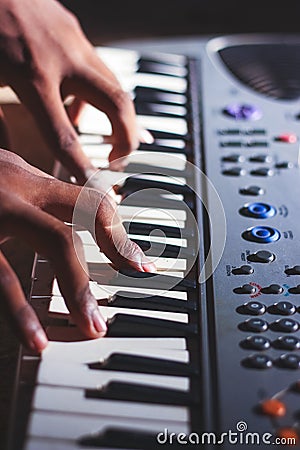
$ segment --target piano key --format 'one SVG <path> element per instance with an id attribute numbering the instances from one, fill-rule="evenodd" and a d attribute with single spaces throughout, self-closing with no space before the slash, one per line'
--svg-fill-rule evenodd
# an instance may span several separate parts
<path id="1" fill-rule="evenodd" d="M 189 257 L 193 256 L 194 250 L 195 249 L 191 249 L 172 245 L 167 245 L 160 243 L 151 242 L 147 240 L 144 240 L 135 238 L 131 238 L 131 240 L 139 245 L 143 251 L 147 256 L 159 256 L 169 258 L 176 258 L 180 253 L 180 256 Z M 182 270 L 187 270 L 185 269 L 179 269 Z"/>
<path id="2" fill-rule="evenodd" d="M 144 309 L 120 307 L 106 306 L 100 306 L 100 311 L 105 320 L 111 319 L 117 314 L 126 314 L 134 315 L 142 317 L 158 317 L 165 320 L 186 323 L 188 322 L 188 317 L 187 313 L 166 311 L 160 310 Z M 69 311 L 62 297 L 56 297 L 51 300 L 52 306 L 51 304 L 50 312 L 55 314 L 69 314 Z"/>
<path id="3" fill-rule="evenodd" d="M 158 387 L 171 387 L 184 391 L 189 391 L 189 379 L 185 376 L 179 376 L 160 374 L 152 374 L 122 371 L 98 370 L 94 370 L 87 365 L 82 364 L 70 363 L 48 361 L 44 361 L 39 367 L 37 378 L 37 384 L 51 386 L 62 386 L 72 388 L 88 389 L 86 388 L 99 389 L 104 387 L 111 381 L 125 381 L 132 383 L 143 385 L 150 385 Z"/>
<path id="4" fill-rule="evenodd" d="M 161 234 L 165 235 L 166 237 L 182 239 L 183 238 L 193 238 L 195 235 L 193 229 L 180 227 L 180 223 L 176 225 L 178 226 L 174 226 L 174 221 L 171 226 L 168 221 L 164 221 L 163 225 L 159 224 L 157 220 L 153 220 L 153 223 L 148 223 L 141 220 L 136 221 L 132 220 L 131 222 L 124 220 L 123 224 L 127 232 L 131 235 L 143 235 L 144 237 L 151 234 L 155 236 L 155 232 L 158 237 L 161 237 Z"/>
<path id="5" fill-rule="evenodd" d="M 135 101 L 143 102 L 166 103 L 181 105 L 185 105 L 187 102 L 186 96 L 182 94 L 178 94 L 164 90 L 153 89 L 148 87 L 136 87 L 134 93 L 134 97 Z"/>
<path id="6" fill-rule="evenodd" d="M 163 275 L 159 273 L 138 272 L 133 270 L 118 272 L 113 271 L 113 276 L 109 279 L 107 272 L 98 272 L 94 271 L 90 271 L 90 278 L 101 285 L 114 285 L 128 287 L 132 287 L 161 289 L 183 291 L 196 289 L 197 284 L 195 280 L 187 279 L 182 279 L 176 276 L 172 276 L 167 273 Z"/>
<path id="7" fill-rule="evenodd" d="M 85 389 L 85 395 L 87 399 L 105 399 L 138 403 L 138 402 L 162 405 L 188 406 L 197 402 L 197 397 L 191 395 L 191 393 L 177 389 L 169 388 L 155 387 L 148 385 L 144 385 L 128 382 L 112 381 L 104 387 L 100 389 Z M 159 407 L 158 410 L 157 419 L 159 415 Z"/>
<path id="8" fill-rule="evenodd" d="M 197 331 L 197 326 L 194 324 L 178 322 L 171 320 L 166 320 L 157 318 L 137 316 L 132 314 L 123 314 L 117 313 L 112 318 L 107 321 L 108 330 L 106 335 L 109 337 L 180 337 L 186 337 L 196 335 Z"/>
<path id="9" fill-rule="evenodd" d="M 147 338 L 112 338 L 106 337 L 99 339 L 82 341 L 78 342 L 60 342 L 50 341 L 47 347 L 43 352 L 42 357 L 42 361 L 56 361 L 80 363 L 85 364 L 93 362 L 103 362 L 117 351 L 127 355 L 156 357 L 154 358 L 165 359 L 186 363 L 189 363 L 189 354 L 186 348 L 186 340 L 182 338 L 157 338 L 153 339 Z"/>
<path id="10" fill-rule="evenodd" d="M 139 294 L 152 296 L 150 295 L 159 295 L 186 300 L 187 298 L 187 291 L 183 290 L 175 290 L 169 291 L 160 289 L 152 288 L 145 288 L 143 285 L 142 289 L 140 288 L 130 287 L 130 291 Z M 120 290 L 124 290 L 121 285 L 116 284 L 112 286 L 106 285 L 100 285 L 96 282 L 90 280 L 89 286 L 92 293 L 96 298 L 106 298 L 109 296 L 113 295 Z M 52 292 L 53 297 L 57 296 L 60 297 L 62 296 L 56 280 L 56 278 L 53 283 Z"/>
<path id="11" fill-rule="evenodd" d="M 152 188 L 150 189 L 143 189 L 140 191 L 127 192 L 123 194 L 120 203 L 123 205 L 132 206 L 136 206 L 145 207 L 146 203 L 148 207 L 153 208 L 180 209 L 193 208 L 194 202 L 192 198 L 186 197 L 183 199 L 181 194 L 164 194 L 164 191 L 161 189 Z"/>
<path id="12" fill-rule="evenodd" d="M 198 373 L 197 369 L 189 363 L 190 364 L 184 362 L 171 360 L 167 358 L 159 358 L 146 356 L 132 355 L 124 353 L 116 353 L 111 354 L 108 358 L 101 362 L 88 363 L 89 368 L 102 371 L 105 370 L 113 370 L 127 372 L 144 373 L 152 374 L 169 375 L 189 377 Z"/>
<path id="13" fill-rule="evenodd" d="M 175 423 L 181 422 L 184 424 L 188 419 L 188 413 L 184 405 L 176 405 L 169 407 L 164 404 L 151 405 L 150 402 L 145 402 L 130 400 L 124 400 L 100 398 L 101 393 L 101 389 L 78 389 L 50 386 L 44 386 L 38 385 L 33 400 L 33 408 L 39 411 L 45 411 L 71 414 L 75 412 L 83 417 L 89 416 L 89 418 L 98 417 L 99 423 L 102 423 L 102 419 L 104 415 L 110 416 L 115 424 L 118 418 L 121 424 L 124 420 L 130 419 L 134 422 L 136 418 L 139 418 L 142 412 L 141 407 L 144 407 L 143 417 L 149 421 L 166 420 Z M 182 395 L 182 401 L 189 397 L 185 392 L 179 391 L 179 395 Z M 105 394 L 105 390 L 103 390 L 103 397 Z M 113 384 L 112 388 L 115 389 Z"/>
<path id="14" fill-rule="evenodd" d="M 178 422 L 165 420 L 144 420 L 142 411 L 143 406 L 141 403 L 140 417 L 136 417 L 133 424 L 132 418 L 126 418 L 109 416 L 104 409 L 100 421 L 98 416 L 82 416 L 78 414 L 41 411 L 34 411 L 31 415 L 28 428 L 28 435 L 39 437 L 54 437 L 57 439 L 67 439 L 75 441 L 87 434 L 102 432 L 108 427 L 114 426 L 123 427 L 134 430 L 144 430 L 159 434 L 165 427 L 171 432 L 175 432 L 179 430 L 182 432 L 189 432 L 189 424 L 181 421 Z"/>
<path id="15" fill-rule="evenodd" d="M 136 100 L 135 105 L 136 113 L 142 115 L 153 115 L 157 117 L 163 116 L 166 117 L 187 117 L 187 110 L 184 106 L 168 104 L 154 103 L 142 103 Z"/>
<path id="16" fill-rule="evenodd" d="M 107 265 L 111 261 L 102 253 L 101 253 L 98 247 L 90 245 L 85 245 L 84 248 L 85 259 L 88 264 L 89 270 L 94 272 L 96 270 L 105 270 Z M 154 255 L 149 259 L 155 263 L 158 271 L 164 271 L 168 270 L 177 271 L 185 271 L 187 268 L 187 262 L 185 259 L 173 257 L 157 257 L 160 255 Z"/>
<path id="17" fill-rule="evenodd" d="M 195 302 L 177 299 L 161 296 L 149 296 L 144 294 L 139 293 L 137 294 L 133 292 L 127 291 L 117 291 L 113 296 L 108 299 L 108 306 L 112 306 L 120 308 L 124 307 L 129 308 L 148 309 L 152 309 L 158 311 L 186 312 L 189 310 L 195 310 L 196 306 Z"/>
<path id="18" fill-rule="evenodd" d="M 193 194 L 191 187 L 184 183 L 175 181 L 180 181 L 178 178 L 164 177 L 157 178 L 159 177 L 157 175 L 155 180 L 153 174 L 151 178 L 150 175 L 145 174 L 127 177 L 124 184 L 117 189 L 118 194 L 126 195 L 127 192 L 132 193 L 139 190 L 148 189 L 158 189 L 175 194 L 179 194 L 192 196 Z"/>
<path id="19" fill-rule="evenodd" d="M 137 71 L 143 73 L 154 73 L 171 76 L 180 77 L 185 77 L 187 74 L 187 69 L 184 67 L 175 65 L 167 64 L 157 61 L 148 60 L 143 58 L 140 58 L 138 62 L 138 67 Z"/>
<path id="20" fill-rule="evenodd" d="M 138 217 L 138 219 L 146 219 L 151 222 L 154 219 L 162 221 L 168 220 L 166 221 L 174 220 L 175 223 L 180 222 L 184 222 L 187 218 L 186 211 L 177 209 L 173 209 L 153 208 L 146 206 L 144 208 L 131 206 L 127 206 L 126 204 L 122 204 L 118 206 L 117 211 L 120 217 L 125 220 L 128 220 L 128 218 L 133 218 Z"/>

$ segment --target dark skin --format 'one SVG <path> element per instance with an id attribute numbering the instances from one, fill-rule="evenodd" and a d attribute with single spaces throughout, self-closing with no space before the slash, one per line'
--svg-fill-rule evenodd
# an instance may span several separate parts
<path id="1" fill-rule="evenodd" d="M 97 170 L 82 151 L 73 125 L 84 102 L 88 102 L 106 113 L 112 124 L 112 149 L 109 159 L 111 163 L 115 161 L 115 168 L 121 168 L 117 161 L 136 149 L 141 138 L 132 101 L 122 89 L 113 73 L 101 61 L 84 35 L 75 17 L 55 0 L 0 0 L 0 84 L 10 86 L 31 113 L 58 160 L 76 177 L 78 184 L 84 184 Z M 94 338 L 102 336 L 106 333 L 106 325 L 98 309 L 97 303 L 91 292 L 81 244 L 73 237 L 69 227 L 63 222 L 71 222 L 75 203 L 81 191 L 79 186 L 61 182 L 31 166 L 11 152 L 0 149 L 0 243 L 14 236 L 25 240 L 37 251 L 52 262 L 62 294 L 76 324 L 87 337 Z M 97 243 L 116 268 L 133 268 L 140 271 L 154 271 L 154 265 L 146 260 L 140 248 L 129 240 L 120 220 L 115 213 L 115 206 L 110 196 L 105 196 L 101 189 L 101 176 L 96 176 L 81 195 L 81 207 L 87 219 L 96 212 L 95 231 Z M 25 346 L 40 353 L 47 345 L 47 337 L 36 315 L 26 300 L 17 277 L 4 255 L 0 251 L 0 296 L 16 332 Z M 9 149 L 9 141 L 5 129 L 4 119 L 0 110 L 0 143 Z M 76 100 L 67 112 L 63 101 L 70 95 L 76 95 Z"/>

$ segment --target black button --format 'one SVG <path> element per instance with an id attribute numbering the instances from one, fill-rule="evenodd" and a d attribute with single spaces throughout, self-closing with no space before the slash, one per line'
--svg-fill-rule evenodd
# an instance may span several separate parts
<path id="1" fill-rule="evenodd" d="M 284 354 L 286 355 L 282 355 L 276 362 L 280 367 L 282 367 L 290 369 L 299 369 L 300 367 L 300 358 L 298 355 L 294 354 Z"/>
<path id="2" fill-rule="evenodd" d="M 299 323 L 296 321 L 292 319 L 279 319 L 274 323 L 272 324 L 272 328 L 276 328 L 274 329 L 276 330 L 289 333 L 294 332 L 296 332 L 299 328 Z"/>
<path id="3" fill-rule="evenodd" d="M 288 268 L 284 272 L 288 275 L 300 275 L 300 265 L 296 265 L 294 267 Z"/>
<path id="4" fill-rule="evenodd" d="M 268 145 L 269 145 L 267 141 L 247 141 L 246 145 L 248 146 L 246 147 L 268 147 Z"/>
<path id="5" fill-rule="evenodd" d="M 291 315 L 295 314 L 296 310 L 296 306 L 291 303 L 287 301 L 283 301 L 276 303 L 270 307 L 270 312 L 274 314 L 286 315 Z"/>
<path id="6" fill-rule="evenodd" d="M 273 295 L 281 294 L 283 292 L 283 288 L 280 285 L 276 284 L 272 284 L 269 286 L 261 289 L 261 292 L 265 294 L 275 294 Z"/>
<path id="7" fill-rule="evenodd" d="M 220 146 L 223 147 L 242 147 L 242 142 L 240 141 L 222 141 L 224 142 L 220 142 Z"/>
<path id="8" fill-rule="evenodd" d="M 267 330 L 268 328 L 268 324 L 265 320 L 256 318 L 252 318 L 245 321 L 243 325 L 243 328 L 249 331 L 258 332 L 263 332 Z"/>
<path id="9" fill-rule="evenodd" d="M 261 315 L 265 313 L 266 311 L 266 306 L 259 302 L 253 301 L 246 303 L 245 304 L 241 306 L 241 310 L 244 314 L 257 315 Z"/>
<path id="10" fill-rule="evenodd" d="M 258 168 L 251 171 L 251 175 L 265 177 L 272 176 L 274 175 L 274 171 L 272 169 L 264 167 L 260 167 L 262 168 Z"/>
<path id="11" fill-rule="evenodd" d="M 223 171 L 222 173 L 225 175 L 230 176 L 242 176 L 246 174 L 246 171 L 240 167 L 234 167 Z"/>
<path id="12" fill-rule="evenodd" d="M 258 355 L 252 355 L 247 358 L 243 361 L 243 364 L 247 367 L 259 369 L 267 369 L 272 367 L 272 360 L 266 355 L 260 354 L 256 354 Z"/>
<path id="13" fill-rule="evenodd" d="M 274 347 L 286 350 L 295 350 L 300 348 L 300 339 L 295 336 L 291 336 L 287 335 L 288 336 L 280 336 L 273 344 Z"/>
<path id="14" fill-rule="evenodd" d="M 293 287 L 288 289 L 289 293 L 294 294 L 300 294 L 300 285 L 295 286 L 297 287 Z"/>
<path id="15" fill-rule="evenodd" d="M 251 255 L 248 256 L 247 259 L 252 262 L 267 263 L 269 263 L 275 260 L 275 255 L 269 251 L 264 250 L 260 250 L 255 253 Z"/>
<path id="16" fill-rule="evenodd" d="M 241 343 L 242 347 L 246 348 L 247 349 L 259 350 L 264 351 L 262 350 L 266 350 L 271 347 L 269 346 L 271 345 L 270 340 L 262 336 L 258 336 L 254 335 L 255 336 L 249 336 Z"/>
<path id="17" fill-rule="evenodd" d="M 243 265 L 243 266 L 236 268 L 232 270 L 232 274 L 237 275 L 249 275 L 253 273 L 254 271 L 254 269 L 249 265 Z"/>
<path id="18" fill-rule="evenodd" d="M 262 154 L 258 154 L 260 155 L 255 155 L 249 158 L 249 162 L 267 163 L 271 163 L 272 161 L 272 157 L 270 155 Z"/>
<path id="19" fill-rule="evenodd" d="M 246 284 L 240 287 L 236 287 L 238 288 L 233 289 L 234 293 L 241 294 L 246 294 L 250 295 L 255 293 L 256 291 L 256 287 L 251 285 L 252 284 Z"/>
<path id="20" fill-rule="evenodd" d="M 294 166 L 292 162 L 288 161 L 282 161 L 284 162 L 280 162 L 275 165 L 276 168 L 281 169 L 290 169 L 294 167 L 292 166 Z"/>
<path id="21" fill-rule="evenodd" d="M 239 191 L 239 193 L 242 195 L 249 195 L 254 196 L 263 195 L 264 193 L 264 189 L 258 186 L 248 186 L 250 187 L 242 188 Z"/>
<path id="22" fill-rule="evenodd" d="M 231 129 L 223 129 L 219 130 L 219 134 L 222 135 L 238 135 L 242 132 L 238 129 L 233 129 L 229 128 Z"/>
<path id="23" fill-rule="evenodd" d="M 230 155 L 229 155 L 222 157 L 222 161 L 227 162 L 237 163 L 240 162 L 240 163 L 245 161 L 245 157 L 239 154 L 232 154 Z"/>

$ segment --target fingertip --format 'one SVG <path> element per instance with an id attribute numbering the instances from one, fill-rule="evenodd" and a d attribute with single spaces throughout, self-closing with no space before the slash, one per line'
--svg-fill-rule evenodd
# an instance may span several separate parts
<path id="1" fill-rule="evenodd" d="M 140 142 L 147 144 L 153 144 L 154 142 L 154 138 L 150 132 L 147 129 L 143 128 L 139 130 L 139 138 Z"/>
<path id="2" fill-rule="evenodd" d="M 42 328 L 39 328 L 35 333 L 31 341 L 30 342 L 30 348 L 34 351 L 38 353 L 40 353 L 47 347 L 48 343 L 48 339 L 45 332 Z"/>
<path id="3" fill-rule="evenodd" d="M 107 331 L 107 326 L 105 321 L 98 308 L 97 308 L 93 311 L 92 318 L 93 326 L 96 332 L 97 336 L 98 337 L 104 337 Z"/>
<path id="4" fill-rule="evenodd" d="M 143 271 L 146 272 L 155 273 L 157 269 L 156 270 L 156 265 L 152 262 L 143 262 L 142 265 Z"/>

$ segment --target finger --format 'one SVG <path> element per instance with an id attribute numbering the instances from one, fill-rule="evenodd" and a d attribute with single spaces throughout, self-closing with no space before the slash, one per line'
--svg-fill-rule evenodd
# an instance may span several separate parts
<path id="1" fill-rule="evenodd" d="M 129 154 L 138 147 L 139 141 L 139 133 L 134 105 L 132 100 L 128 94 L 123 90 L 115 77 L 107 76 L 103 75 L 105 65 L 97 56 L 93 56 L 85 66 L 78 69 L 78 75 L 73 78 L 72 82 L 65 83 L 67 90 L 71 89 L 76 96 L 97 108 L 107 114 L 112 126 L 113 135 L 112 137 L 113 148 L 109 158 L 111 162 Z"/>
<path id="2" fill-rule="evenodd" d="M 77 133 L 70 121 L 68 114 L 64 106 L 58 87 L 54 81 L 50 83 L 46 80 L 40 80 L 34 85 L 30 84 L 14 86 L 14 88 L 21 100 L 31 112 L 42 132 L 47 142 L 60 162 L 76 177 L 77 181 L 82 185 L 86 180 L 85 171 L 95 168 L 92 163 L 82 150 L 78 138 Z"/>
<path id="3" fill-rule="evenodd" d="M 79 127 L 79 123 L 81 115 L 82 112 L 85 105 L 85 102 L 75 97 L 72 100 L 66 107 L 66 110 L 69 118 L 74 127 L 77 128 Z"/>
<path id="4" fill-rule="evenodd" d="M 109 195 L 102 194 L 95 190 L 87 187 L 82 188 L 78 186 L 65 183 L 55 179 L 51 181 L 51 189 L 49 189 L 47 179 L 40 178 L 35 181 L 35 186 L 38 186 L 31 197 L 31 201 L 40 208 L 49 213 L 54 215 L 61 220 L 70 223 L 74 221 L 78 224 L 88 229 L 95 237 L 100 248 L 117 268 L 133 268 L 140 271 L 155 271 L 155 266 L 145 256 L 140 247 L 130 240 L 127 235 L 126 231 L 116 211 L 116 204 Z"/>
<path id="5" fill-rule="evenodd" d="M 2 252 L 0 252 L 0 294 L 4 309 L 7 314 L 10 321 L 15 332 L 19 337 L 23 344 L 32 351 L 40 353 L 48 344 L 48 339 L 34 311 L 26 300 L 18 278 L 4 256 Z"/>
<path id="6" fill-rule="evenodd" d="M 1 219 L 1 233 L 10 236 L 15 236 L 27 242 L 31 247 L 51 261 L 55 271 L 61 292 L 75 322 L 85 335 L 92 338 L 104 335 L 106 331 L 106 325 L 99 312 L 97 303 L 89 288 L 89 278 L 85 265 L 82 246 L 76 241 L 76 252 L 74 246 L 74 238 L 71 229 L 57 219 L 33 206 L 19 199 L 15 196 L 1 193 L 0 200 L 6 212 Z"/>

